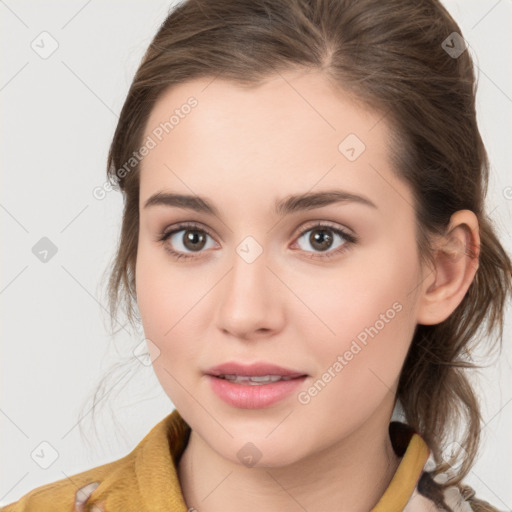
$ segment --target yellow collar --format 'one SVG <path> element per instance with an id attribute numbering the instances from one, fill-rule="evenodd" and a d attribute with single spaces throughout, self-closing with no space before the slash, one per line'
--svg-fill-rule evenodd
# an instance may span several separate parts
<path id="1" fill-rule="evenodd" d="M 176 409 L 154 427 L 127 456 L 106 465 L 98 467 L 72 477 L 73 484 L 77 489 L 94 481 L 101 483 L 91 494 L 88 503 L 100 503 L 105 511 L 141 509 L 153 512 L 188 512 L 179 481 L 177 469 L 179 460 L 188 442 L 190 432 L 190 428 Z M 415 492 L 417 484 L 430 453 L 425 441 L 408 426 L 399 422 L 390 422 L 389 432 L 394 450 L 402 459 L 387 489 L 371 512 L 402 512 Z M 51 497 L 55 510 L 56 501 L 55 486 Z M 412 507 L 410 511 L 427 510 L 423 507 Z M 63 492 L 67 503 L 69 492 Z"/>

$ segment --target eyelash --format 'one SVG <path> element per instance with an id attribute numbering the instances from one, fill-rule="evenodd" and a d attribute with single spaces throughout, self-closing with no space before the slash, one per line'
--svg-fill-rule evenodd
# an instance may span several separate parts
<path id="1" fill-rule="evenodd" d="M 345 239 L 345 243 L 341 246 L 334 250 L 323 253 L 312 253 L 315 254 L 322 254 L 321 256 L 315 255 L 309 257 L 314 258 L 318 258 L 322 259 L 334 257 L 349 249 L 350 247 L 358 242 L 358 237 L 348 233 L 341 229 L 326 223 L 317 223 L 304 229 L 298 234 L 297 239 L 301 238 L 304 234 L 315 229 L 322 228 L 326 228 L 334 233 L 339 235 Z M 186 223 L 181 223 L 176 226 L 170 231 L 164 231 L 158 235 L 157 242 L 161 243 L 166 251 L 175 259 L 183 258 L 188 259 L 197 257 L 193 254 L 188 254 L 176 251 L 172 249 L 165 243 L 171 236 L 180 231 L 185 230 L 195 230 L 205 233 L 212 238 L 214 238 L 211 233 L 198 224 L 188 222 Z"/>

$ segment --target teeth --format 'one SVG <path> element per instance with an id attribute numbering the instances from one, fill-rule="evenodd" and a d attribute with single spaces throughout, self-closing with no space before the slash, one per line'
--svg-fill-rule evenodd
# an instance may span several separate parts
<path id="1" fill-rule="evenodd" d="M 242 383 L 252 385 L 258 385 L 276 382 L 280 380 L 289 380 L 293 377 L 284 377 L 277 375 L 253 376 L 227 375 L 218 376 L 233 383 Z"/>

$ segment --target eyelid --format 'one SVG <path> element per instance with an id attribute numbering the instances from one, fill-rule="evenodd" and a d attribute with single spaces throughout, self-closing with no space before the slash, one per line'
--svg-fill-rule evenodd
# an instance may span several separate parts
<path id="1" fill-rule="evenodd" d="M 356 242 L 358 239 L 357 235 L 349 228 L 345 226 L 341 226 L 340 224 L 330 221 L 322 220 L 313 220 L 305 223 L 300 229 L 297 236 L 302 236 L 306 232 L 313 228 L 320 227 L 325 227 L 330 228 L 336 231 L 340 231 L 348 237 L 352 237 Z"/>
<path id="2" fill-rule="evenodd" d="M 200 223 L 193 221 L 183 221 L 185 222 L 180 222 L 170 228 L 172 229 L 166 229 L 160 234 L 157 236 L 162 237 L 173 234 L 182 230 L 190 229 L 194 229 L 198 230 L 203 231 L 213 238 L 215 238 L 209 229 L 205 226 Z"/>

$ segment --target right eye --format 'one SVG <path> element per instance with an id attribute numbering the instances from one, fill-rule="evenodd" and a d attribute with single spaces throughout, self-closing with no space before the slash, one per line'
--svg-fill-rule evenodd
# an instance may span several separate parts
<path id="1" fill-rule="evenodd" d="M 205 247 L 208 237 L 213 238 L 210 234 L 197 224 L 189 223 L 184 223 L 164 232 L 159 235 L 158 241 L 164 245 L 164 249 L 173 257 L 177 259 L 184 258 L 193 258 L 195 253 L 200 253 Z"/>

